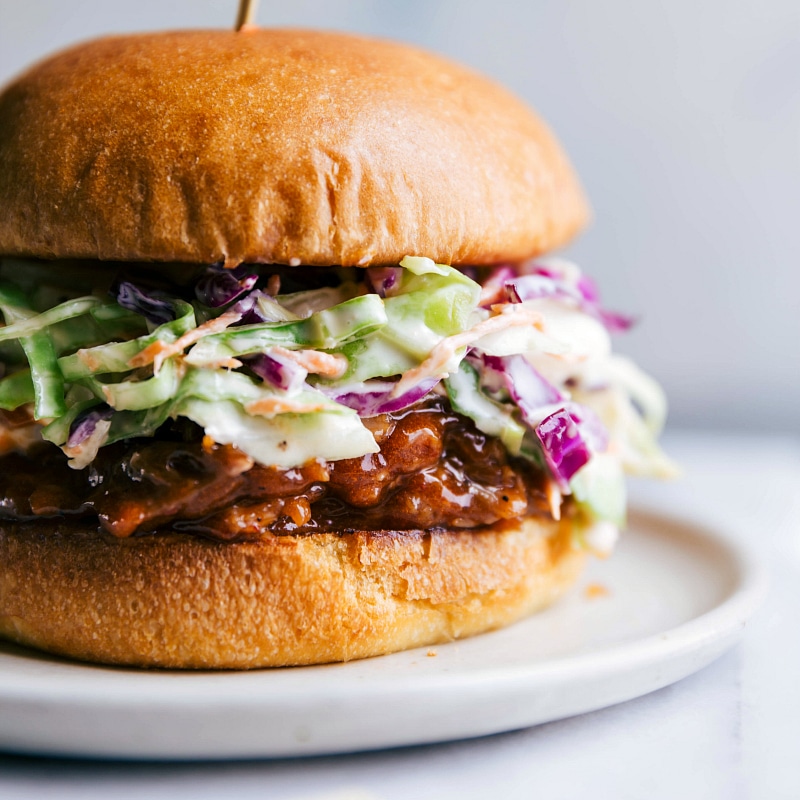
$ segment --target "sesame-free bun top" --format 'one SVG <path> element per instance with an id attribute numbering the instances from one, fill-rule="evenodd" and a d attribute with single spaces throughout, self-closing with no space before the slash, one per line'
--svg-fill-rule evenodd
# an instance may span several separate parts
<path id="1" fill-rule="evenodd" d="M 189 31 L 104 38 L 74 47 L 32 68 L 0 94 L 0 255 L 203 263 L 219 261 L 328 265 L 393 264 L 408 254 L 429 256 L 442 263 L 478 264 L 526 258 L 565 244 L 586 220 L 587 208 L 575 175 L 555 137 L 527 106 L 499 85 L 449 61 L 406 45 L 336 33 L 257 29 L 240 32 Z"/>

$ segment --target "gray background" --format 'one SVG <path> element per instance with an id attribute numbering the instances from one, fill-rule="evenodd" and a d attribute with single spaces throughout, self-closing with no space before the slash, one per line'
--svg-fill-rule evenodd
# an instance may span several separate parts
<path id="1" fill-rule="evenodd" d="M 543 0 L 517 3 L 482 0 L 296 0 L 280 3 L 263 0 L 258 18 L 261 25 L 296 25 L 353 30 L 412 41 L 452 56 L 499 79 L 533 104 L 559 133 L 584 180 L 595 210 L 595 223 L 569 251 L 600 283 L 610 307 L 639 314 L 642 324 L 617 344 L 662 381 L 671 399 L 671 425 L 798 433 L 800 426 L 800 247 L 800 4 L 795 0 L 723 0 L 652 2 L 645 0 Z M 0 82 L 55 48 L 105 32 L 184 27 L 230 27 L 235 16 L 237 0 L 0 0 Z"/>

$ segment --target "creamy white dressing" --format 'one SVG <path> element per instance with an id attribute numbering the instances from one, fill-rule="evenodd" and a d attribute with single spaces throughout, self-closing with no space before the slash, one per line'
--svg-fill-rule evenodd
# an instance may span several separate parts
<path id="1" fill-rule="evenodd" d="M 309 414 L 281 414 L 268 419 L 247 414 L 240 405 L 231 401 L 211 402 L 192 398 L 183 405 L 182 413 L 204 428 L 208 436 L 218 443 L 234 445 L 258 462 L 284 468 L 290 468 L 315 459 L 334 460 L 353 458 L 380 451 L 373 435 L 366 429 L 354 412 L 320 412 Z"/>
<path id="2" fill-rule="evenodd" d="M 529 351 L 524 354 L 534 367 L 551 383 L 557 386 L 563 386 L 571 379 L 579 376 L 605 362 L 611 354 L 611 337 L 602 324 L 582 311 L 552 299 L 538 299 L 522 304 L 542 314 L 544 333 L 551 339 L 562 344 L 565 349 L 561 352 Z"/>

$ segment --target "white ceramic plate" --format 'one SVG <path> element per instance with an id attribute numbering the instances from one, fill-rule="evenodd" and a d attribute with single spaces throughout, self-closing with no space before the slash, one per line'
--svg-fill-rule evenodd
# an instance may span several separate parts
<path id="1" fill-rule="evenodd" d="M 345 664 L 233 673 L 143 671 L 83 665 L 0 644 L 0 749 L 20 752 L 102 757 L 208 759 L 327 754 L 460 739 L 517 729 L 604 707 L 654 691 L 702 668 L 735 643 L 764 593 L 765 577 L 751 557 L 711 531 L 693 523 L 639 511 L 611 560 L 594 562 L 576 590 L 560 604 L 510 628 L 454 643 Z"/>

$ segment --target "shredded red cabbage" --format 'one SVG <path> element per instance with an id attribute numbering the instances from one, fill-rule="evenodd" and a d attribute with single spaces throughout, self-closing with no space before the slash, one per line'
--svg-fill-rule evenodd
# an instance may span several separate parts
<path id="1" fill-rule="evenodd" d="M 516 273 L 510 265 L 500 265 L 494 269 L 490 275 L 482 284 L 481 301 L 481 307 L 488 308 L 492 305 L 499 302 L 506 302 L 507 296 L 506 285 L 516 277 Z"/>
<path id="2" fill-rule="evenodd" d="M 305 381 L 308 375 L 307 370 L 292 360 L 279 355 L 262 353 L 242 359 L 249 368 L 266 382 L 278 388 L 288 391 L 298 390 Z"/>
<path id="3" fill-rule="evenodd" d="M 255 287 L 259 275 L 251 273 L 248 265 L 242 265 L 232 270 L 227 269 L 218 264 L 210 265 L 195 287 L 195 293 L 198 301 L 211 308 L 219 308 L 233 302 Z"/>
<path id="4" fill-rule="evenodd" d="M 403 271 L 402 267 L 371 267 L 366 270 L 366 276 L 367 282 L 374 292 L 378 294 L 381 298 L 385 298 L 392 289 L 399 281 Z"/>
<path id="5" fill-rule="evenodd" d="M 580 432 L 580 421 L 571 410 L 561 408 L 544 418 L 534 429 L 550 472 L 563 490 L 568 490 L 569 481 L 576 472 L 590 460 L 591 452 Z"/>
<path id="6" fill-rule="evenodd" d="M 482 355 L 482 382 L 495 386 L 501 381 L 513 402 L 517 405 L 524 421 L 535 434 L 550 472 L 563 491 L 569 491 L 569 479 L 590 459 L 592 452 L 604 452 L 608 443 L 608 433 L 597 415 L 589 409 L 567 400 L 565 396 L 551 384 L 521 355 L 499 357 Z"/>
<path id="7" fill-rule="evenodd" d="M 520 409 L 526 422 L 533 425 L 540 419 L 540 408 L 563 402 L 564 396 L 551 384 L 521 355 L 516 355 L 500 357 L 483 355 L 483 363 L 486 371 L 495 372 L 501 377 L 511 398 Z"/>
<path id="8" fill-rule="evenodd" d="M 159 292 L 153 292 L 147 293 L 128 281 L 121 281 L 111 289 L 111 293 L 121 307 L 144 316 L 149 322 L 158 325 L 173 321 L 176 317 L 173 304 Z"/>
<path id="9" fill-rule="evenodd" d="M 370 417 L 385 413 L 392 413 L 400 411 L 413 405 L 423 399 L 441 379 L 437 377 L 430 377 L 421 381 L 406 392 L 397 397 L 391 396 L 396 386 L 395 382 L 372 380 L 356 386 L 344 387 L 333 389 L 322 386 L 317 387 L 337 402 L 354 410 L 362 417 Z"/>
<path id="10" fill-rule="evenodd" d="M 556 270 L 534 264 L 525 275 L 517 275 L 508 266 L 498 267 L 484 284 L 484 304 L 489 305 L 496 301 L 490 289 L 501 283 L 507 300 L 513 303 L 523 303 L 528 300 L 538 300 L 544 298 L 552 298 L 570 300 L 582 310 L 606 326 L 611 332 L 616 333 L 628 330 L 634 323 L 634 318 L 603 309 L 600 305 L 600 296 L 593 281 L 584 275 L 580 276 L 575 286 L 570 286 Z"/>
<path id="11" fill-rule="evenodd" d="M 630 329 L 636 322 L 635 318 L 615 312 L 610 312 L 598 307 L 597 312 L 597 316 L 600 322 L 610 331 L 614 333 L 620 332 L 624 332 Z"/>
<path id="12" fill-rule="evenodd" d="M 86 409 L 78 414 L 71 424 L 67 441 L 66 443 L 67 447 L 76 447 L 89 439 L 96 429 L 97 423 L 101 421 L 110 419 L 114 412 L 114 408 L 104 403 L 99 405 Z"/>
<path id="13" fill-rule="evenodd" d="M 582 299 L 579 293 L 546 275 L 538 274 L 529 274 L 521 276 L 516 276 L 509 280 L 505 284 L 507 296 L 510 302 L 518 303 L 537 299 L 554 297 L 571 299 L 578 301 Z"/>
<path id="14" fill-rule="evenodd" d="M 594 303 L 599 303 L 600 299 L 599 292 L 595 282 L 588 276 L 581 274 L 576 284 L 576 288 L 587 302 Z"/>
<path id="15" fill-rule="evenodd" d="M 258 304 L 258 299 L 264 294 L 259 290 L 253 290 L 239 300 L 232 306 L 232 310 L 242 314 L 242 316 L 235 326 L 241 326 L 255 324 L 259 324 L 270 321 L 261 311 Z"/>

